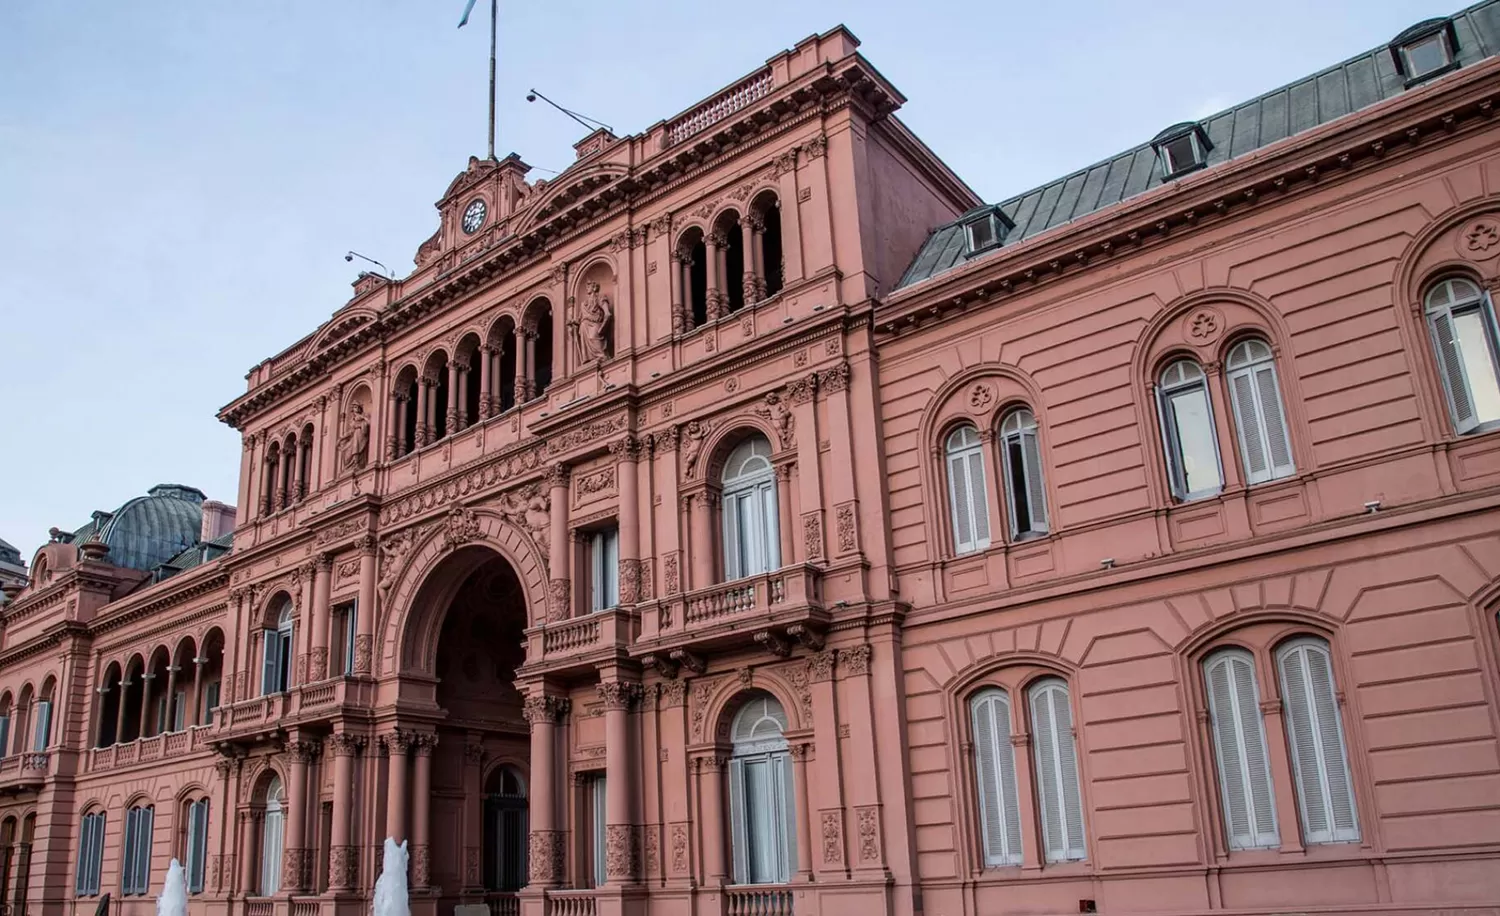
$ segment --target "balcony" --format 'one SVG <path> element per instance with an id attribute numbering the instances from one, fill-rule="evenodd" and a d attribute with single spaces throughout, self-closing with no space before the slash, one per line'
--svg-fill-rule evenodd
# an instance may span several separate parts
<path id="1" fill-rule="evenodd" d="M 784 885 L 742 885 L 726 887 L 723 898 L 725 916 L 793 916 L 793 891 Z"/>
<path id="2" fill-rule="evenodd" d="M 12 795 L 40 789 L 50 772 L 50 755 L 46 752 L 25 752 L 0 759 L 0 795 Z"/>
<path id="3" fill-rule="evenodd" d="M 83 756 L 81 762 L 82 773 L 101 772 L 145 762 L 176 758 L 200 750 L 208 750 L 211 746 L 209 740 L 212 730 L 211 726 L 199 726 L 180 731 L 166 733 L 100 748 L 91 748 Z"/>
<path id="4" fill-rule="evenodd" d="M 351 709 L 371 706 L 375 697 L 375 682 L 366 678 L 338 677 L 296 687 L 289 691 L 263 695 L 222 706 L 218 709 L 213 742 L 253 740 L 293 725 L 305 725 L 329 721 Z"/>
<path id="5" fill-rule="evenodd" d="M 793 565 L 767 573 L 699 589 L 658 602 L 642 614 L 641 635 L 632 650 L 634 656 L 652 656 L 659 664 L 674 652 L 695 652 L 742 648 L 756 643 L 776 655 L 789 654 L 791 641 L 805 642 L 818 639 L 830 617 L 822 606 L 821 571 L 809 565 Z"/>
<path id="6" fill-rule="evenodd" d="M 520 916 L 520 904 L 519 895 L 515 892 L 486 892 L 485 897 L 485 904 L 488 909 L 490 916 Z"/>
<path id="7" fill-rule="evenodd" d="M 635 609 L 611 608 L 586 615 L 544 624 L 527 630 L 527 672 L 563 673 L 575 669 L 580 671 L 590 669 L 597 663 L 624 654 L 639 632 L 640 616 Z"/>
<path id="8" fill-rule="evenodd" d="M 579 889 L 577 890 L 549 890 L 545 892 L 544 916 L 597 916 L 598 909 L 597 900 L 597 891 L 593 889 Z"/>

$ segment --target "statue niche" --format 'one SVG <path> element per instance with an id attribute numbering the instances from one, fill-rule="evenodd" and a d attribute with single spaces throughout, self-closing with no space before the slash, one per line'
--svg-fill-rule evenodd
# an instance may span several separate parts
<path id="1" fill-rule="evenodd" d="M 356 473 L 368 466 L 371 426 L 366 410 L 366 403 L 369 398 L 368 389 L 361 387 L 351 398 L 341 421 L 341 428 L 337 446 L 338 464 L 339 473 Z"/>
<path id="2" fill-rule="evenodd" d="M 603 288 L 599 278 L 591 276 L 583 283 L 583 293 L 578 302 L 574 320 L 571 324 L 578 366 L 601 364 L 613 355 L 613 322 L 614 312 L 610 297 L 602 292 Z"/>

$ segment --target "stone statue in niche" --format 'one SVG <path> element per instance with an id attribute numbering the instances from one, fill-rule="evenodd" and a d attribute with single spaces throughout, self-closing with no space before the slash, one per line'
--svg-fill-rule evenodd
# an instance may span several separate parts
<path id="1" fill-rule="evenodd" d="M 343 419 L 343 429 L 338 442 L 339 467 L 341 471 L 362 471 L 367 465 L 370 440 L 370 423 L 360 402 L 354 401 Z"/>
<path id="2" fill-rule="evenodd" d="M 610 299 L 600 294 L 600 284 L 596 281 L 588 281 L 586 294 L 579 306 L 577 330 L 577 347 L 580 364 L 598 363 L 610 358 L 610 335 L 613 312 Z"/>

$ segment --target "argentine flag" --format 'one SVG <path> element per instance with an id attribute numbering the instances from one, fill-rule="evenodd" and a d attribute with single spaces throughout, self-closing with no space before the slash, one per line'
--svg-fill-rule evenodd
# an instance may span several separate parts
<path id="1" fill-rule="evenodd" d="M 458 24 L 458 28 L 464 27 L 467 23 L 471 13 L 476 3 L 476 0 L 468 0 L 460 21 Z"/>

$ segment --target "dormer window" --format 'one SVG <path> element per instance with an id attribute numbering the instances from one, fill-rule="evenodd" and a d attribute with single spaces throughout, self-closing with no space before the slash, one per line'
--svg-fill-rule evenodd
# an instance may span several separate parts
<path id="1" fill-rule="evenodd" d="M 1405 30 L 1392 41 L 1390 49 L 1397 72 L 1405 79 L 1405 86 L 1410 87 L 1457 68 L 1457 39 L 1453 21 L 1446 18 L 1425 20 Z"/>
<path id="2" fill-rule="evenodd" d="M 1194 122 L 1186 122 L 1167 128 L 1155 137 L 1151 144 L 1157 155 L 1161 169 L 1163 181 L 1171 180 L 1207 165 L 1207 154 L 1213 148 L 1201 124 Z"/>
<path id="3" fill-rule="evenodd" d="M 1015 224 L 997 207 L 990 207 L 967 215 L 963 222 L 968 254 L 972 255 L 998 247 L 1003 243 L 1006 234 Z"/>

